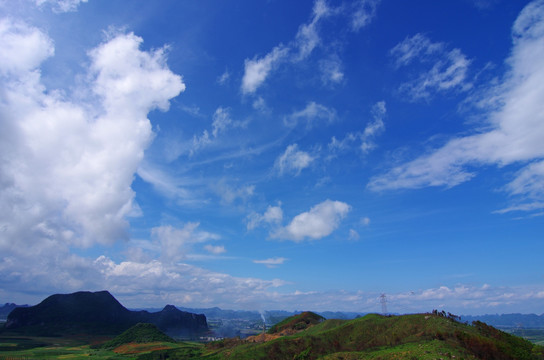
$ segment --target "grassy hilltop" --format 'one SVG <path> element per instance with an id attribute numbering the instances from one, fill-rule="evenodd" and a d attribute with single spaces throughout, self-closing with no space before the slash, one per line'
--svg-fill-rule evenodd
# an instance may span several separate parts
<path id="1" fill-rule="evenodd" d="M 216 349 L 217 353 L 209 353 L 208 359 L 364 359 L 431 359 L 446 358 L 465 359 L 544 359 L 544 349 L 523 339 L 513 336 L 481 323 L 477 323 L 473 326 L 460 323 L 439 314 L 422 314 L 386 317 L 380 315 L 372 314 L 361 318 L 349 321 L 339 320 L 325 320 L 292 335 L 281 337 L 262 343 L 251 343 L 227 341 L 209 344 L 208 349 Z M 294 317 L 283 322 L 292 322 L 296 325 L 301 323 Z"/>

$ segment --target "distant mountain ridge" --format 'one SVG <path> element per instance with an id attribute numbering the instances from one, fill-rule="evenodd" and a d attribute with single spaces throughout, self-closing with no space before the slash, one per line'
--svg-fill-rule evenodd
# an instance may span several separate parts
<path id="1" fill-rule="evenodd" d="M 461 316 L 461 321 L 470 323 L 474 321 L 480 321 L 492 326 L 502 328 L 513 328 L 517 327 L 522 328 L 544 328 L 544 314 L 538 315 L 532 314 L 511 313 L 513 314 L 491 314 L 471 316 L 465 315 Z"/>
<path id="2" fill-rule="evenodd" d="M 0 320 L 6 320 L 8 315 L 16 308 L 19 307 L 27 307 L 30 305 L 18 305 L 14 303 L 5 303 L 4 305 L 0 306 Z"/>
<path id="3" fill-rule="evenodd" d="M 260 311 L 244 310 L 234 310 L 222 309 L 218 307 L 208 308 L 196 308 L 178 307 L 180 310 L 195 313 L 200 313 L 206 315 L 207 319 L 230 319 L 228 320 L 239 319 L 257 321 L 261 319 L 264 315 L 268 324 L 272 320 L 278 321 L 301 313 L 301 311 L 271 310 Z M 318 312 L 314 312 L 328 319 L 338 319 L 349 320 L 369 314 L 365 312 L 336 312 L 330 311 Z M 139 311 L 144 310 L 150 312 L 158 311 L 161 309 L 155 308 L 136 308 L 135 311 Z"/>
<path id="4" fill-rule="evenodd" d="M 25 308 L 15 308 L 8 316 L 5 328 L 9 330 L 31 334 L 43 335 L 83 333 L 92 334 L 118 334 L 139 323 L 150 323 L 155 325 L 162 331 L 172 336 L 189 336 L 208 331 L 206 316 L 182 311 L 171 305 L 167 305 L 159 312 L 151 313 L 144 311 L 130 311 L 118 302 L 108 291 L 90 292 L 83 291 L 70 294 L 58 294 L 50 296 L 37 305 Z"/>

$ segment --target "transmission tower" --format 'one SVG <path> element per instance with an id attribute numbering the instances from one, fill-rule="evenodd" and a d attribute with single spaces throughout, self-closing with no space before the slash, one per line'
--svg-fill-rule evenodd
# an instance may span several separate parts
<path id="1" fill-rule="evenodd" d="M 380 297 L 380 301 L 382 310 L 382 314 L 385 315 L 387 314 L 387 301 L 385 293 L 382 293 Z"/>

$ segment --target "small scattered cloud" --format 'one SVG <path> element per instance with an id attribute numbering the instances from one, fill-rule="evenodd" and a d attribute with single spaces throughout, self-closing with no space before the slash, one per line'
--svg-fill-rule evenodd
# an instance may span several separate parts
<path id="1" fill-rule="evenodd" d="M 351 30 L 356 32 L 371 23 L 376 14 L 376 10 L 381 0 L 360 0 L 352 3 L 351 18 Z"/>
<path id="2" fill-rule="evenodd" d="M 369 226 L 371 222 L 370 218 L 368 217 L 362 217 L 360 221 L 363 226 Z"/>
<path id="3" fill-rule="evenodd" d="M 358 232 L 356 230 L 352 229 L 349 230 L 349 235 L 348 239 L 351 241 L 355 241 L 359 240 L 360 236 Z"/>
<path id="4" fill-rule="evenodd" d="M 53 11 L 59 13 L 73 12 L 76 11 L 80 4 L 88 2 L 88 0 L 33 0 L 37 6 L 42 6 L 46 4 L 50 5 Z"/>
<path id="5" fill-rule="evenodd" d="M 300 122 L 306 123 L 306 128 L 310 129 L 318 123 L 318 122 L 323 121 L 327 124 L 334 122 L 337 118 L 336 110 L 317 103 L 313 101 L 307 103 L 306 107 L 304 109 L 296 111 L 289 115 L 284 117 L 284 124 L 289 127 L 294 127 Z"/>
<path id="6" fill-rule="evenodd" d="M 372 111 L 373 120 L 366 126 L 361 136 L 361 149 L 365 154 L 369 152 L 376 146 L 374 142 L 374 138 L 379 134 L 384 131 L 385 126 L 383 120 L 386 114 L 386 106 L 384 101 L 380 101 L 373 106 Z"/>
<path id="7" fill-rule="evenodd" d="M 469 2 L 474 6 L 479 9 L 482 10 L 488 10 L 496 6 L 500 1 L 501 0 L 466 0 Z"/>
<path id="8" fill-rule="evenodd" d="M 290 240 L 298 242 L 308 239 L 313 240 L 320 239 L 329 235 L 338 228 L 342 219 L 347 215 L 351 208 L 348 204 L 338 201 L 327 200 L 312 207 L 308 212 L 304 212 L 294 217 L 288 225 L 275 230 L 271 235 L 272 238 Z"/>
<path id="9" fill-rule="evenodd" d="M 192 247 L 194 244 L 212 241 L 220 239 L 219 235 L 198 229 L 200 224 L 198 223 L 186 223 L 182 228 L 177 228 L 170 225 L 151 228 L 151 235 L 152 241 L 160 247 L 161 258 L 165 261 L 173 262 L 174 261 L 178 261 L 184 258 L 192 251 Z"/>
<path id="10" fill-rule="evenodd" d="M 230 112 L 228 108 L 218 107 L 213 115 L 212 132 L 212 136 L 216 137 L 222 132 L 224 132 L 227 128 L 233 122 L 230 116 Z"/>
<path id="11" fill-rule="evenodd" d="M 263 260 L 253 260 L 253 263 L 266 265 L 269 268 L 274 268 L 278 266 L 278 265 L 282 265 L 288 259 L 281 257 L 276 257 L 274 258 L 270 258 Z"/>
<path id="12" fill-rule="evenodd" d="M 193 156 L 195 153 L 204 148 L 211 145 L 221 134 L 225 133 L 232 128 L 242 128 L 246 127 L 250 120 L 242 121 L 233 120 L 231 114 L 231 109 L 219 106 L 215 111 L 212 117 L 212 122 L 211 131 L 204 129 L 201 135 L 194 135 L 192 141 L 189 151 L 189 156 Z"/>
<path id="13" fill-rule="evenodd" d="M 342 67 L 342 63 L 338 55 L 330 55 L 329 58 L 321 60 L 319 63 L 319 67 L 321 72 L 321 80 L 324 86 L 330 85 L 334 85 L 342 83 L 344 79 L 344 73 Z"/>
<path id="14" fill-rule="evenodd" d="M 263 84 L 273 70 L 283 63 L 296 64 L 308 58 L 322 43 L 322 37 L 318 34 L 322 22 L 335 16 L 339 16 L 343 19 L 347 18 L 351 30 L 356 31 L 369 24 L 374 17 L 379 0 L 361 0 L 348 7 L 341 6 L 336 8 L 329 6 L 325 0 L 315 0 L 309 22 L 300 25 L 294 38 L 285 45 L 281 44 L 275 47 L 264 57 L 255 57 L 251 59 L 245 59 L 244 66 L 244 74 L 241 86 L 242 94 L 246 95 L 255 93 L 259 87 Z M 319 64 L 327 84 L 342 82 L 343 76 L 339 59 L 328 58 Z"/>
<path id="15" fill-rule="evenodd" d="M 316 0 L 313 7 L 312 16 L 312 20 L 308 24 L 304 24 L 300 26 L 296 35 L 294 45 L 293 47 L 298 50 L 298 54 L 294 58 L 295 61 L 300 61 L 308 57 L 319 43 L 320 39 L 317 28 L 320 20 L 330 16 L 332 11 L 328 6 L 325 0 Z"/>
<path id="16" fill-rule="evenodd" d="M 329 160 L 337 156 L 337 154 L 352 149 L 354 145 L 357 141 L 361 141 L 359 147 L 363 154 L 367 154 L 376 147 L 375 141 L 375 137 L 382 133 L 384 131 L 385 127 L 384 119 L 387 111 L 385 101 L 380 101 L 373 105 L 371 112 L 372 116 L 372 120 L 368 122 L 365 128 L 362 132 L 352 133 L 347 133 L 343 140 L 338 140 L 334 135 L 328 145 L 329 153 L 330 153 L 328 157 Z"/>
<path id="17" fill-rule="evenodd" d="M 298 150 L 298 144 L 292 144 L 287 147 L 284 153 L 277 158 L 275 163 L 275 167 L 280 175 L 289 174 L 293 174 L 296 176 L 300 175 L 301 171 L 306 168 L 310 166 L 315 159 L 316 158 L 306 152 Z"/>
<path id="18" fill-rule="evenodd" d="M 227 204 L 231 204 L 238 200 L 245 202 L 254 195 L 255 191 L 255 185 L 245 185 L 237 187 L 235 186 L 229 185 L 227 181 L 224 179 L 216 183 L 211 185 L 213 190 L 221 199 L 223 203 Z"/>
<path id="19" fill-rule="evenodd" d="M 429 100 L 436 92 L 457 91 L 468 91 L 472 86 L 468 79 L 468 69 L 471 62 L 459 49 L 448 50 L 446 44 L 442 43 L 434 43 L 423 34 L 419 33 L 411 37 L 408 37 L 391 49 L 390 54 L 394 59 L 397 69 L 403 67 L 416 63 L 424 66 L 417 77 L 400 85 L 399 90 L 401 93 L 407 95 L 412 101 L 425 100 Z"/>
<path id="20" fill-rule="evenodd" d="M 217 246 L 211 245 L 209 244 L 204 246 L 204 249 L 210 253 L 215 255 L 219 255 L 225 253 L 226 251 L 225 247 L 221 245 Z"/>
<path id="21" fill-rule="evenodd" d="M 267 55 L 261 58 L 246 59 L 244 65 L 244 73 L 242 81 L 241 90 L 243 94 L 249 94 L 253 93 L 261 86 L 268 76 L 271 71 L 282 61 L 285 59 L 289 51 L 290 50 L 281 45 L 276 47 Z"/>
<path id="22" fill-rule="evenodd" d="M 251 230 L 262 224 L 266 224 L 274 226 L 280 225 L 283 219 L 283 212 L 281 208 L 281 202 L 276 206 L 268 206 L 268 207 L 264 214 L 253 213 L 248 216 L 246 220 L 247 220 L 247 229 Z"/>
<path id="23" fill-rule="evenodd" d="M 218 84 L 223 85 L 227 83 L 230 78 L 230 72 L 227 70 L 225 70 L 225 72 L 217 78 L 217 82 Z"/>
<path id="24" fill-rule="evenodd" d="M 259 96 L 253 101 L 252 105 L 253 109 L 260 111 L 262 113 L 269 113 L 270 111 L 267 105 L 265 99 Z"/>

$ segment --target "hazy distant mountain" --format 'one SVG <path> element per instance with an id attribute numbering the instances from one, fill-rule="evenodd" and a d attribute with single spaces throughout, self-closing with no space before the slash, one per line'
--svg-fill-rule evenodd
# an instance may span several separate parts
<path id="1" fill-rule="evenodd" d="M 533 314 L 524 314 L 515 313 L 511 314 L 480 315 L 472 316 L 465 315 L 461 316 L 461 321 L 470 323 L 477 320 L 496 327 L 506 327 L 510 328 L 514 327 L 527 328 L 544 328 L 544 314 L 539 315 Z"/>
<path id="2" fill-rule="evenodd" d="M 28 307 L 28 305 L 17 305 L 13 303 L 5 303 L 4 305 L 0 306 L 0 320 L 5 320 L 8 318 L 7 317 L 11 311 L 18 307 Z"/>
<path id="3" fill-rule="evenodd" d="M 163 310 L 153 313 L 145 311 L 130 311 L 123 306 L 107 291 L 100 292 L 78 292 L 71 294 L 59 294 L 50 296 L 37 305 L 25 308 L 16 308 L 8 316 L 5 328 L 9 330 L 31 334 L 45 335 L 83 333 L 92 334 L 118 334 L 139 323 L 153 323 L 161 330 L 172 336 L 187 336 L 208 331 L 206 316 L 181 311 L 171 305 L 167 305 Z"/>
<path id="4" fill-rule="evenodd" d="M 209 319 L 218 319 L 229 320 L 240 319 L 250 321 L 260 321 L 264 315 L 267 323 L 274 323 L 282 320 L 288 317 L 296 315 L 301 311 L 269 310 L 264 311 L 230 310 L 222 309 L 218 307 L 208 308 L 194 308 L 178 307 L 180 310 L 195 313 L 204 314 Z M 348 320 L 355 319 L 356 317 L 365 315 L 368 313 L 344 312 L 323 311 L 325 312 L 315 312 L 327 319 L 339 319 Z M 151 312 L 161 310 L 156 308 L 139 308 L 134 310 L 142 311 L 143 310 Z"/>

